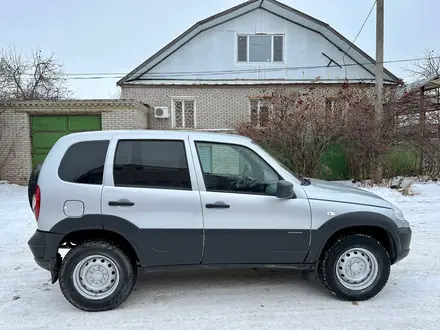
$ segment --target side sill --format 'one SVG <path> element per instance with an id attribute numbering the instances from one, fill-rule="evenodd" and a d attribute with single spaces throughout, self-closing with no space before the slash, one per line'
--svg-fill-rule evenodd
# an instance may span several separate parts
<path id="1" fill-rule="evenodd" d="M 177 270 L 182 271 L 188 271 L 208 269 L 216 270 L 229 269 L 250 269 L 254 268 L 259 269 L 281 269 L 304 270 L 313 270 L 315 267 L 315 262 L 310 264 L 215 264 L 205 265 L 201 264 L 191 265 L 181 265 L 145 267 L 138 267 L 145 273 L 164 272 Z"/>

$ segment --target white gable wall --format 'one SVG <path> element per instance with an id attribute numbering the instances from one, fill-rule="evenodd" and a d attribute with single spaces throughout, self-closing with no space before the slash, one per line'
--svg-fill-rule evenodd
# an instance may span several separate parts
<path id="1" fill-rule="evenodd" d="M 374 79 L 373 75 L 359 65 L 355 65 L 341 68 L 337 67 L 293 70 L 263 71 L 273 69 L 310 66 L 326 66 L 330 61 L 321 53 L 323 52 L 338 63 L 343 64 L 343 53 L 321 35 L 261 9 L 257 9 L 244 15 L 202 32 L 141 77 L 141 79 L 215 80 L 220 79 L 264 79 L 313 80 L 319 76 L 323 79 L 335 80 L 347 78 L 353 80 Z M 284 63 L 237 63 L 237 34 L 253 34 L 257 32 L 264 32 L 268 34 L 284 34 Z M 356 64 L 346 55 L 345 64 Z M 204 74 L 195 74 L 195 72 L 206 72 L 209 71 L 217 71 L 216 73 Z M 236 70 L 252 70 L 252 72 L 244 73 Z M 187 72 L 188 74 L 176 74 L 176 72 Z M 223 71 L 233 71 L 227 74 Z"/>

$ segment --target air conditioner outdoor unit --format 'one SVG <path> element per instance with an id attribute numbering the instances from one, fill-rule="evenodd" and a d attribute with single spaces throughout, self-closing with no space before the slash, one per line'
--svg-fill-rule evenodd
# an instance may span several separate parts
<path id="1" fill-rule="evenodd" d="M 168 107 L 154 107 L 154 114 L 155 118 L 169 118 L 169 111 Z"/>

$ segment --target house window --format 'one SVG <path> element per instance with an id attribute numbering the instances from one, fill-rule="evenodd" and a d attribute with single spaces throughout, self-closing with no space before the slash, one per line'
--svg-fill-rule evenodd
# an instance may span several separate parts
<path id="1" fill-rule="evenodd" d="M 342 104 L 341 100 L 339 100 L 335 98 L 327 98 L 325 101 L 325 115 L 326 119 L 342 119 L 343 111 Z"/>
<path id="2" fill-rule="evenodd" d="M 238 53 L 237 56 L 238 62 L 260 63 L 263 62 L 283 62 L 284 58 L 284 40 L 283 36 L 277 35 L 239 35 L 237 41 L 237 49 Z"/>
<path id="3" fill-rule="evenodd" d="M 195 128 L 195 100 L 173 100 L 174 116 L 174 128 Z"/>
<path id="4" fill-rule="evenodd" d="M 250 102 L 250 115 L 251 123 L 253 126 L 260 127 L 266 127 L 269 121 L 269 113 L 270 107 L 267 101 L 265 101 L 261 99 L 251 99 Z"/>

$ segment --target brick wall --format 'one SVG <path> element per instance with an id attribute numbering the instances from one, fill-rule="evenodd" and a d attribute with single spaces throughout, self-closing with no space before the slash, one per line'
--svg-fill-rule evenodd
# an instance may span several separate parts
<path id="1" fill-rule="evenodd" d="M 107 106 L 104 105 L 96 106 L 92 102 L 89 106 L 85 105 L 75 106 L 75 101 L 71 101 L 67 107 L 61 100 L 58 108 L 56 102 L 52 102 L 50 107 L 43 103 L 41 107 L 23 104 L 6 109 L 0 116 L 0 179 L 9 181 L 18 184 L 27 184 L 32 168 L 32 152 L 30 122 L 30 115 L 58 115 L 81 114 L 101 114 L 101 122 L 103 130 L 135 129 L 147 129 L 147 120 L 146 107 L 139 105 L 114 105 L 110 99 Z M 78 101 L 79 104 L 83 101 Z"/>
<path id="2" fill-rule="evenodd" d="M 128 109 L 130 110 L 119 110 L 104 112 L 101 114 L 102 130 L 114 130 L 137 129 L 147 129 L 147 113 L 144 111 L 133 109 L 134 110 Z"/>
<path id="3" fill-rule="evenodd" d="M 287 88 L 290 90 L 302 93 L 306 93 L 310 85 L 270 86 L 255 87 L 243 86 L 160 86 L 138 85 L 127 85 L 121 87 L 121 96 L 125 99 L 132 99 L 149 105 L 151 109 L 155 106 L 168 106 L 171 112 L 171 117 L 167 119 L 162 119 L 154 118 L 152 111 L 148 111 L 148 118 L 149 128 L 154 129 L 172 129 L 172 102 L 173 98 L 186 97 L 193 97 L 196 104 L 196 129 L 219 129 L 232 128 L 235 124 L 248 119 L 250 116 L 250 98 L 269 95 L 274 91 L 280 88 Z M 340 89 L 341 85 L 330 85 L 320 84 L 315 86 L 315 95 L 319 104 L 324 108 L 326 97 L 335 97 Z"/>
<path id="4" fill-rule="evenodd" d="M 231 147 L 219 145 L 213 145 L 212 150 L 212 155 L 213 173 L 220 174 L 232 174 L 236 175 L 240 174 L 240 160 L 241 158 L 238 152 L 231 148 Z"/>
<path id="5" fill-rule="evenodd" d="M 18 113 L 11 109 L 6 109 L 0 116 L 0 179 L 20 184 L 26 182 L 30 174 L 29 170 L 32 165 L 32 161 L 30 135 L 30 123 L 28 114 L 24 113 Z"/>

